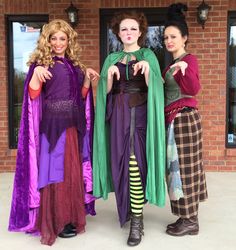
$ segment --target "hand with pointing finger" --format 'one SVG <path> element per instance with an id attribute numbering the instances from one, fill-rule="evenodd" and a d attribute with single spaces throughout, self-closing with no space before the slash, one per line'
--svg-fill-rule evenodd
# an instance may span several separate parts
<path id="1" fill-rule="evenodd" d="M 135 64 L 133 68 L 134 68 L 134 74 L 135 76 L 140 69 L 141 69 L 141 74 L 144 74 L 149 73 L 149 64 L 148 62 L 143 60 L 144 61 L 139 61 L 139 62 Z"/>
<path id="2" fill-rule="evenodd" d="M 114 65 L 113 65 L 109 67 L 108 70 L 108 80 L 113 80 L 114 75 L 116 75 L 117 80 L 121 79 L 120 78 L 120 73 L 118 67 Z"/>
<path id="3" fill-rule="evenodd" d="M 91 68 L 86 68 L 86 70 L 85 75 L 87 79 L 93 81 L 98 80 L 100 76 L 96 71 Z"/>
<path id="4" fill-rule="evenodd" d="M 185 71 L 188 66 L 188 64 L 184 61 L 180 61 L 170 66 L 170 68 L 175 68 L 174 72 L 172 73 L 173 77 L 180 69 L 183 76 L 185 75 Z"/>
<path id="5" fill-rule="evenodd" d="M 85 72 L 85 76 L 83 84 L 84 87 L 88 88 L 90 87 L 90 83 L 93 82 L 97 81 L 98 80 L 100 76 L 96 71 L 91 68 L 86 68 Z"/>
<path id="6" fill-rule="evenodd" d="M 108 68 L 107 79 L 107 93 L 109 93 L 111 91 L 113 83 L 113 79 L 115 75 L 118 81 L 120 78 L 120 73 L 118 67 L 114 65 L 112 65 Z"/>
<path id="7" fill-rule="evenodd" d="M 52 75 L 50 71 L 48 71 L 48 67 L 38 66 L 36 68 L 35 66 L 34 72 L 37 77 L 38 78 L 40 82 L 46 82 L 46 80 L 48 80 L 52 78 Z"/>

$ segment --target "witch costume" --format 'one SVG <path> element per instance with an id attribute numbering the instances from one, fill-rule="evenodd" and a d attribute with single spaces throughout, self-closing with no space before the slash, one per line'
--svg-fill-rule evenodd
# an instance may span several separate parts
<path id="1" fill-rule="evenodd" d="M 206 181 L 202 155 L 202 133 L 201 118 L 197 106 L 197 101 L 195 97 L 200 90 L 200 86 L 197 60 L 195 56 L 184 52 L 180 57 L 174 60 L 163 72 L 163 77 L 165 80 L 165 111 L 166 127 L 168 128 L 167 151 L 167 183 L 171 206 L 171 210 L 173 214 L 178 216 L 179 218 L 176 222 L 167 226 L 167 233 L 174 236 L 182 236 L 188 234 L 198 234 L 199 229 L 198 218 L 199 202 L 205 201 L 208 197 Z M 184 75 L 179 71 L 173 76 L 174 67 L 170 66 L 180 61 L 184 61 L 188 65 Z"/>
<path id="2" fill-rule="evenodd" d="M 15 176 L 9 225 L 9 231 L 21 231 L 31 233 L 40 233 L 42 244 L 52 245 L 59 233 L 63 230 L 64 226 L 71 223 L 75 228 L 78 233 L 85 231 L 85 214 L 95 215 L 95 211 L 94 206 L 95 198 L 92 194 L 92 168 L 91 159 L 93 124 L 93 102 L 92 91 L 90 90 L 85 100 L 82 98 L 81 91 L 84 78 L 84 74 L 79 66 L 74 66 L 70 60 L 66 58 L 55 57 L 53 66 L 48 69 L 52 74 L 53 77 L 45 83 L 39 96 L 32 100 L 29 95 L 29 84 L 36 64 L 31 65 L 25 83 L 18 146 Z"/>
<path id="3" fill-rule="evenodd" d="M 131 211 L 130 196 L 129 164 L 134 162 L 132 157 L 136 157 L 136 161 L 140 172 L 142 186 L 145 193 L 145 199 L 150 203 L 160 206 L 164 206 L 165 202 L 165 136 L 164 111 L 163 82 L 156 57 L 150 49 L 142 48 L 137 51 L 128 53 L 123 51 L 110 54 L 106 59 L 101 74 L 97 92 L 94 133 L 93 156 L 93 194 L 97 197 L 102 197 L 107 200 L 109 192 L 115 191 L 120 225 L 123 226 L 130 218 Z M 144 76 L 139 71 L 135 77 L 133 74 L 133 64 L 145 59 L 149 64 L 150 68 L 148 87 L 145 82 Z M 116 65 L 120 72 L 120 77 L 119 82 L 114 76 L 113 85 L 111 92 L 107 95 L 107 76 L 108 68 L 112 65 Z M 124 57 L 131 58 L 133 55 L 137 60 L 127 60 L 127 64 L 120 63 Z"/>

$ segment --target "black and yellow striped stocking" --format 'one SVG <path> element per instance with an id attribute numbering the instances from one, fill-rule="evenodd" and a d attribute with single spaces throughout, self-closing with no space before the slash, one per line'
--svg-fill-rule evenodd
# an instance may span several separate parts
<path id="1" fill-rule="evenodd" d="M 129 170 L 130 190 L 130 194 L 131 212 L 136 216 L 141 216 L 142 214 L 144 203 L 144 194 L 139 168 L 137 163 L 136 158 L 134 154 L 133 153 L 130 157 L 129 166 Z"/>

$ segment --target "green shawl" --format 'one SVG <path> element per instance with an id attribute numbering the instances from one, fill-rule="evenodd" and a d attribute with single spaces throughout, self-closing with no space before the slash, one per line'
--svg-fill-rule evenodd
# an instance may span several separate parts
<path id="1" fill-rule="evenodd" d="M 149 49 L 143 48 L 132 53 L 138 61 L 144 60 L 149 63 L 150 69 L 148 86 L 147 123 L 146 146 L 146 155 L 148 168 L 147 173 L 146 198 L 150 203 L 160 206 L 165 206 L 165 200 L 165 140 L 164 107 L 163 81 L 161 75 L 158 61 L 154 53 Z M 113 191 L 110 162 L 109 124 L 105 121 L 106 111 L 107 89 L 107 73 L 110 66 L 115 64 L 123 58 L 127 53 L 123 52 L 115 52 L 109 55 L 106 59 L 103 66 L 97 90 L 94 131 L 93 152 L 93 195 L 97 197 L 103 197 L 103 199 L 108 199 L 108 193 Z"/>

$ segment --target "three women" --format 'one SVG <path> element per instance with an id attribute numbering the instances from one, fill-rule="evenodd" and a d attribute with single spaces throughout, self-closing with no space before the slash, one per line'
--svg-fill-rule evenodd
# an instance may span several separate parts
<path id="1" fill-rule="evenodd" d="M 112 30 L 123 45 L 123 50 L 109 55 L 103 66 L 97 92 L 93 153 L 93 175 L 94 187 L 93 194 L 97 197 L 107 198 L 109 192 L 115 191 L 119 218 L 121 227 L 131 218 L 130 232 L 127 244 L 133 246 L 140 244 L 143 233 L 143 207 L 146 201 L 163 207 L 165 202 L 165 147 L 164 102 L 163 83 L 157 59 L 151 50 L 142 47 L 147 29 L 146 17 L 141 13 L 131 11 L 118 14 L 112 19 Z M 78 44 L 72 49 L 67 45 L 77 37 L 71 30 L 57 29 L 55 25 L 51 30 L 44 29 L 42 36 L 49 45 L 44 47 L 39 43 L 37 50 L 31 58 L 31 67 L 26 86 L 32 100 L 39 97 L 35 90 L 43 91 L 43 114 L 40 126 L 41 135 L 40 153 L 36 150 L 33 155 L 36 162 L 39 161 L 39 189 L 41 189 L 41 202 L 38 222 L 43 244 L 53 244 L 57 235 L 65 236 L 75 231 L 84 231 L 85 219 L 83 198 L 84 193 L 81 166 L 82 139 L 86 135 L 83 98 L 87 95 L 90 78 L 97 78 L 97 73 L 90 69 L 87 70 L 84 79 L 83 66 L 76 56 Z M 199 201 L 207 199 L 205 179 L 202 163 L 202 153 L 201 124 L 194 97 L 200 89 L 197 61 L 194 56 L 186 53 L 185 46 L 188 36 L 188 30 L 182 14 L 183 5 L 172 5 L 169 10 L 178 14 L 178 19 L 167 22 L 164 32 L 164 39 L 167 50 L 172 53 L 174 61 L 162 74 L 165 81 L 165 115 L 168 128 L 167 147 L 167 178 L 172 210 L 179 218 L 176 222 L 169 225 L 166 232 L 171 235 L 179 236 L 187 234 L 197 234 L 199 229 L 197 217 Z M 55 227 L 45 222 L 45 218 L 51 218 L 55 211 L 48 209 L 54 201 L 56 209 L 60 202 L 68 199 L 69 208 L 75 207 L 70 204 L 77 204 L 76 213 L 71 208 L 68 214 L 66 209 L 62 209 L 57 219 L 60 223 Z M 14 191 L 10 229 L 12 230 L 29 226 L 29 210 L 35 207 L 22 206 L 26 211 L 26 223 L 15 219 L 18 194 Z M 26 93 L 22 125 L 29 132 L 27 120 L 30 115 L 26 107 L 33 104 Z M 21 139 L 18 150 L 18 165 L 30 157 L 24 153 L 28 148 Z M 49 163 L 53 157 L 53 150 L 60 153 L 63 164 L 56 165 Z M 25 170 L 28 177 L 26 185 L 28 192 L 33 171 Z M 17 169 L 15 183 L 18 188 L 22 179 Z M 52 180 L 44 176 L 45 171 L 52 173 Z M 65 195 L 76 182 L 75 189 L 70 190 L 70 198 Z M 57 39 L 61 41 L 60 45 L 56 44 Z M 44 81 L 48 82 L 41 90 Z M 77 174 L 71 177 L 72 170 Z M 38 138 L 33 144 L 39 144 Z M 61 123 L 63 117 L 67 121 Z M 59 193 L 54 199 L 55 192 Z M 67 181 L 63 181 L 64 175 Z M 91 195 L 91 201 L 95 200 Z"/>

